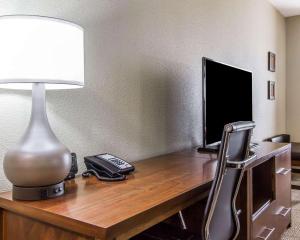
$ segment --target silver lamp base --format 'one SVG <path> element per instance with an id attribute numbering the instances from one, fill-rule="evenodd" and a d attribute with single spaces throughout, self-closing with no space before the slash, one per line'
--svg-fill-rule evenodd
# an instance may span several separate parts
<path id="1" fill-rule="evenodd" d="M 15 147 L 7 152 L 4 159 L 4 171 L 6 176 L 13 185 L 13 198 L 20 200 L 37 200 L 60 196 L 64 193 L 63 181 L 68 174 L 71 168 L 71 155 L 69 150 L 61 143 L 59 141 L 52 131 L 47 118 L 45 102 L 45 87 L 43 83 L 33 83 L 32 94 L 32 110 L 30 123 L 26 131 L 19 144 Z"/>

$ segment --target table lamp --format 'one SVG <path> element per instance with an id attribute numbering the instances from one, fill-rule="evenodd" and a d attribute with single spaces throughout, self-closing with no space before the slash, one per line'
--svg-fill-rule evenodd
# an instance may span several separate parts
<path id="1" fill-rule="evenodd" d="M 4 158 L 4 171 L 7 178 L 13 185 L 13 198 L 19 200 L 36 200 L 56 197 L 64 194 L 64 179 L 69 173 L 71 166 L 71 157 L 70 152 L 56 137 L 49 124 L 46 112 L 45 97 L 46 89 L 71 89 L 83 87 L 84 83 L 84 61 L 83 30 L 79 25 L 58 19 L 39 16 L 13 15 L 13 16 L 0 16 L 0 88 L 21 89 L 32 90 L 32 111 L 29 125 L 24 135 L 19 143 L 7 152 Z"/>

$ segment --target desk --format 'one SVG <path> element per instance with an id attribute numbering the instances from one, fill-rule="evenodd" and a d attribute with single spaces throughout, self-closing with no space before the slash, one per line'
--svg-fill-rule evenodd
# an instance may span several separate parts
<path id="1" fill-rule="evenodd" d="M 63 197 L 41 201 L 28 202 L 12 200 L 11 192 L 0 194 L 0 227 L 1 233 L 0 240 L 35 240 L 39 239 L 48 240 L 60 240 L 64 239 L 73 240 L 99 239 L 103 240 L 110 239 L 126 239 L 137 234 L 153 225 L 162 221 L 173 215 L 177 212 L 191 206 L 207 196 L 211 182 L 214 176 L 217 162 L 215 154 L 199 153 L 193 149 L 156 157 L 134 163 L 136 170 L 125 182 L 100 182 L 93 177 L 86 179 L 79 177 L 66 183 L 66 193 Z M 270 143 L 263 143 L 257 152 L 258 159 L 246 168 L 250 169 L 285 151 L 289 151 L 291 145 Z M 251 191 L 248 186 L 242 193 L 244 199 L 241 207 L 244 211 L 244 220 L 246 224 L 243 234 L 247 234 L 247 238 L 252 238 L 249 222 L 249 217 L 252 210 L 247 200 Z M 248 172 L 243 183 L 250 186 L 251 173 Z"/>

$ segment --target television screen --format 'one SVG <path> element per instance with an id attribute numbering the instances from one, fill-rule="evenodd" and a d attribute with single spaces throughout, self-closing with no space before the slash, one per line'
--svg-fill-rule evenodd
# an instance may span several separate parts
<path id="1" fill-rule="evenodd" d="M 248 71 L 224 64 L 205 58 L 203 58 L 203 86 L 204 108 L 204 130 L 203 134 L 204 146 L 221 141 L 224 125 L 231 122 L 242 121 L 252 121 L 252 73 Z"/>

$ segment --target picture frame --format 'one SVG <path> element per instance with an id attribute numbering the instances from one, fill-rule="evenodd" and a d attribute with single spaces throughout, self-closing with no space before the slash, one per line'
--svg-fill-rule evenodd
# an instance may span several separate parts
<path id="1" fill-rule="evenodd" d="M 276 54 L 271 52 L 268 52 L 268 70 L 271 72 L 275 72 L 276 70 Z"/>
<path id="2" fill-rule="evenodd" d="M 268 100 L 275 100 L 275 81 L 268 81 Z"/>

